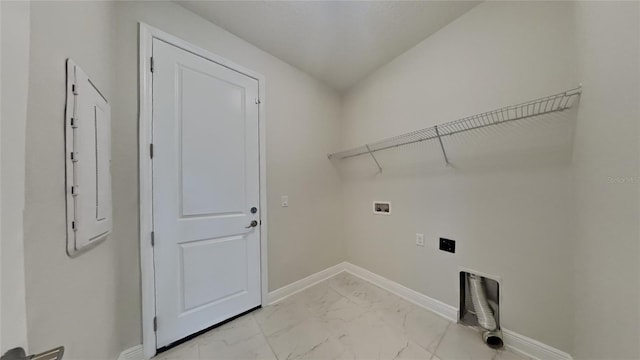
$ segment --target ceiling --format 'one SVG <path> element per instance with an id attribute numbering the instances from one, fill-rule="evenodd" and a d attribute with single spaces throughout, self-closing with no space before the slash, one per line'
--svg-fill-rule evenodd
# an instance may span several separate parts
<path id="1" fill-rule="evenodd" d="M 175 1 L 181 5 L 241 38 L 321 80 L 337 90 L 347 89 L 376 69 L 390 61 L 463 14 L 480 2 L 477 1 Z"/>

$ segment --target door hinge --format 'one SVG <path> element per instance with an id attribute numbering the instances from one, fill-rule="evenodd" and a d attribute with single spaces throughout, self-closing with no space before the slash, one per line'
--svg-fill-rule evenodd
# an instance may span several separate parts
<path id="1" fill-rule="evenodd" d="M 151 235 L 151 246 L 154 247 L 155 245 L 155 234 L 152 230 Z"/>
<path id="2" fill-rule="evenodd" d="M 154 317 L 153 322 L 153 326 L 154 332 L 157 332 L 158 325 L 157 324 L 157 317 Z"/>
<path id="3" fill-rule="evenodd" d="M 150 146 L 150 158 L 153 158 L 154 156 L 154 150 L 153 143 L 151 143 Z"/>
<path id="4" fill-rule="evenodd" d="M 150 57 L 150 70 L 153 74 L 154 70 L 154 58 L 152 57 Z"/>

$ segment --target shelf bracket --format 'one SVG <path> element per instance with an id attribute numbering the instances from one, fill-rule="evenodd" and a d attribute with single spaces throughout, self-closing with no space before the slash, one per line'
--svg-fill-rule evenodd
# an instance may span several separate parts
<path id="1" fill-rule="evenodd" d="M 374 155 L 369 146 L 370 145 L 365 145 L 369 154 L 370 154 L 378 168 L 380 173 L 382 173 L 382 168 L 381 166 Z"/>
<path id="2" fill-rule="evenodd" d="M 435 127 L 435 131 L 445 160 L 447 166 L 450 166 L 450 163 L 446 152 L 443 144 L 439 130 L 437 124 Z"/>

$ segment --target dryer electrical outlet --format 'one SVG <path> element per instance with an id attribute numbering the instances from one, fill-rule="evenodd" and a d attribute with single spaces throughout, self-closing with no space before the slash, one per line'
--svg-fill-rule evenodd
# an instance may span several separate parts
<path id="1" fill-rule="evenodd" d="M 67 252 L 69 256 L 74 256 L 105 239 L 112 231 L 111 154 L 111 109 L 107 101 L 82 69 L 70 59 L 67 59 L 67 90 L 65 120 L 66 172 Z"/>
<path id="2" fill-rule="evenodd" d="M 439 249 L 446 252 L 455 253 L 456 247 L 455 240 L 452 240 L 444 238 L 440 238 L 439 241 Z"/>

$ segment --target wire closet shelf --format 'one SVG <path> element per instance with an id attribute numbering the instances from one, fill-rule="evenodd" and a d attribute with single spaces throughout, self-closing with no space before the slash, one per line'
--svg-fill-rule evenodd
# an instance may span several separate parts
<path id="1" fill-rule="evenodd" d="M 581 94 L 581 86 L 560 93 L 522 103 L 505 107 L 419 130 L 371 143 L 347 150 L 334 153 L 328 155 L 329 159 L 344 159 L 370 154 L 381 172 L 382 168 L 375 157 L 374 153 L 379 151 L 430 140 L 438 140 L 446 163 L 450 164 L 441 138 L 468 131 L 534 117 L 541 115 L 569 110 Z"/>

